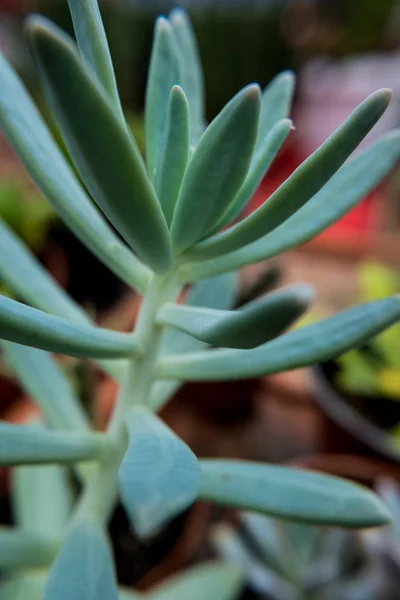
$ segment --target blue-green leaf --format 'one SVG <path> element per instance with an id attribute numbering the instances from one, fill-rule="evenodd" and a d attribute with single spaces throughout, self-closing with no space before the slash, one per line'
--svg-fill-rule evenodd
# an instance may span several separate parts
<path id="1" fill-rule="evenodd" d="M 89 421 L 79 401 L 74 394 L 69 383 L 54 359 L 44 351 L 2 340 L 0 343 L 7 366 L 14 372 L 23 388 L 39 407 L 46 423 L 51 427 L 57 429 L 68 429 L 85 431 L 89 429 Z"/>
<path id="2" fill-rule="evenodd" d="M 178 575 L 168 579 L 151 591 L 147 596 L 149 600 L 218 600 L 233 600 L 238 597 L 242 587 L 242 577 L 239 569 L 230 564 L 219 562 L 202 563 L 191 568 Z"/>
<path id="3" fill-rule="evenodd" d="M 156 173 L 155 187 L 165 217 L 168 224 L 170 224 L 178 196 L 181 183 L 187 164 L 189 156 L 189 116 L 187 99 L 182 89 L 178 86 L 174 86 L 171 91 L 169 103 L 167 121 L 165 130 L 163 146 L 160 155 Z"/>
<path id="4" fill-rule="evenodd" d="M 224 524 L 219 524 L 214 529 L 211 536 L 213 544 L 219 555 L 226 560 L 240 568 L 248 585 L 259 594 L 275 600 L 286 598 L 291 599 L 296 597 L 292 595 L 296 589 L 284 578 L 279 577 L 274 571 L 268 568 L 270 565 L 260 561 L 255 555 L 251 553 L 247 546 L 242 540 L 237 532 L 231 526 Z"/>
<path id="5" fill-rule="evenodd" d="M 175 304 L 167 304 L 161 309 L 158 319 L 160 323 L 171 325 L 211 345 L 232 348 L 253 348 L 279 335 L 301 316 L 308 307 L 312 299 L 313 291 L 310 286 L 300 284 L 291 286 L 270 294 L 261 299 L 254 301 L 235 311 L 229 311 L 199 308 Z"/>
<path id="6" fill-rule="evenodd" d="M 46 571 L 38 570 L 36 571 L 27 571 L 17 575 L 14 574 L 11 578 L 5 580 L 0 586 L 0 600 L 40 600 L 41 594 L 44 587 L 47 575 Z"/>
<path id="7" fill-rule="evenodd" d="M 49 566 L 54 558 L 57 550 L 57 540 L 38 534 L 31 533 L 12 528 L 0 527 L 0 568 L 5 569 L 28 568 Z"/>
<path id="8" fill-rule="evenodd" d="M 139 350 L 135 338 L 130 334 L 125 334 L 88 325 L 76 324 L 65 319 L 48 314 L 3 296 L 0 296 L 0 338 L 20 344 L 78 357 L 103 358 L 111 358 L 128 357 Z"/>
<path id="9" fill-rule="evenodd" d="M 51 204 L 60 217 L 82 242 L 86 246 L 106 265 L 118 276 L 128 284 L 142 292 L 146 289 L 150 274 L 148 270 L 118 238 L 100 215 L 85 192 L 54 141 L 47 127 L 19 78 L 0 53 L 0 125 L 9 142 L 24 165 L 29 175 Z"/>
<path id="10" fill-rule="evenodd" d="M 196 458 L 189 448 L 157 417 L 143 407 L 136 407 L 132 412 L 127 422 L 129 437 L 129 446 L 120 468 L 118 477 L 121 499 L 136 532 L 143 537 L 152 534 L 167 520 L 177 515 L 195 501 L 200 483 L 200 469 Z"/>
<path id="11" fill-rule="evenodd" d="M 185 299 L 185 304 L 189 306 L 196 306 L 208 308 L 222 309 L 228 309 L 232 307 L 236 298 L 238 278 L 237 273 L 228 273 L 228 274 L 208 280 L 202 281 L 192 287 Z M 161 356 L 173 353 L 200 350 L 206 347 L 206 344 L 174 328 L 166 328 L 162 341 L 160 351 Z M 156 381 L 153 385 L 150 396 L 149 407 L 156 412 L 176 391 L 181 385 L 180 381 L 172 381 Z"/>
<path id="12" fill-rule="evenodd" d="M 193 381 L 204 380 L 208 381 L 256 377 L 305 366 L 333 358 L 353 347 L 360 345 L 396 322 L 400 320 L 400 295 L 382 300 L 364 304 L 343 311 L 332 317 L 288 333 L 255 349 L 247 350 L 221 350 L 197 352 L 166 357 L 159 361 L 158 377 Z"/>
<path id="13" fill-rule="evenodd" d="M 78 46 L 82 58 L 91 69 L 108 95 L 117 114 L 124 120 L 117 87 L 113 66 L 105 32 L 97 0 L 68 0 Z"/>
<path id="14" fill-rule="evenodd" d="M 118 596 L 111 552 L 104 532 L 99 525 L 91 521 L 78 521 L 71 527 L 58 555 L 52 566 L 41 600 L 100 600 L 117 600 Z"/>
<path id="15" fill-rule="evenodd" d="M 2 282 L 26 301 L 45 311 L 60 315 L 78 322 L 87 323 L 89 319 L 79 305 L 65 293 L 61 287 L 47 272 L 31 252 L 17 237 L 6 223 L 0 219 L 0 277 Z"/>
<path id="16" fill-rule="evenodd" d="M 171 267 L 171 249 L 168 229 L 153 188 L 148 179 L 143 161 L 135 141 L 113 111 L 101 88 L 82 63 L 70 39 L 63 32 L 41 17 L 34 17 L 29 20 L 28 32 L 35 60 L 47 101 L 57 121 L 70 154 L 79 174 L 95 201 L 129 244 L 154 270 L 162 272 Z"/>
<path id="17" fill-rule="evenodd" d="M 170 23 L 165 18 L 161 17 L 156 20 L 147 84 L 145 106 L 145 131 L 147 168 L 150 178 L 154 179 L 163 139 L 168 119 L 168 103 L 172 87 L 180 83 L 177 48 Z"/>
<path id="18" fill-rule="evenodd" d="M 292 129 L 292 122 L 288 119 L 284 119 L 276 124 L 268 133 L 260 146 L 258 154 L 254 157 L 247 176 L 245 180 L 234 199 L 221 219 L 215 228 L 215 230 L 221 229 L 237 217 L 242 211 L 264 178 L 273 160 Z"/>
<path id="19" fill-rule="evenodd" d="M 280 518 L 313 524 L 339 526 L 353 528 L 383 526 L 390 521 L 390 517 L 383 504 L 376 495 L 358 485 L 331 476 L 302 471 L 286 467 L 268 465 L 254 462 L 223 460 L 200 460 L 202 471 L 202 483 L 200 493 L 201 497 L 212 502 L 246 510 L 252 510 Z"/>
<path id="20" fill-rule="evenodd" d="M 295 76 L 293 72 L 289 71 L 284 71 L 276 76 L 263 91 L 261 102 L 261 109 L 259 131 L 256 146 L 254 161 L 258 159 L 259 153 L 263 151 L 264 141 L 265 139 L 278 122 L 289 117 L 294 92 L 295 82 Z"/>
<path id="21" fill-rule="evenodd" d="M 78 323 L 89 323 L 90 319 L 86 314 L 46 271 L 29 249 L 18 239 L 10 228 L 0 219 L 0 279 L 18 296 L 23 300 L 34 307 L 58 316 L 64 317 Z M 121 370 L 121 364 L 114 361 L 98 360 L 99 366 L 105 370 L 113 377 L 119 379 Z"/>
<path id="22" fill-rule="evenodd" d="M 172 25 L 177 44 L 180 76 L 180 83 L 188 98 L 189 103 L 190 121 L 190 137 L 191 145 L 196 145 L 204 129 L 204 86 L 202 66 L 195 36 L 189 19 L 185 11 L 179 8 L 172 11 L 169 16 L 170 21 Z"/>
<path id="23" fill-rule="evenodd" d="M 393 167 L 400 157 L 400 132 L 392 132 L 380 139 L 363 152 L 351 159 L 332 177 L 331 181 L 314 196 L 309 202 L 275 230 L 244 248 L 202 263 L 195 263 L 181 268 L 182 279 L 192 281 L 210 277 L 270 258 L 307 241 L 334 223 L 366 196 Z"/>
<path id="24" fill-rule="evenodd" d="M 185 173 L 172 220 L 171 235 L 175 252 L 182 252 L 203 238 L 221 217 L 235 196 L 246 177 L 256 141 L 260 106 L 260 94 L 258 86 L 252 85 L 246 87 L 231 100 L 205 131 L 192 155 Z"/>
<path id="25" fill-rule="evenodd" d="M 105 435 L 100 433 L 91 433 L 51 431 L 39 426 L 35 427 L 9 424 L 11 423 L 0 422 L 0 465 L 40 464 L 77 462 L 84 460 L 95 460 L 105 456 L 111 452 L 113 448 Z"/>
<path id="26" fill-rule="evenodd" d="M 21 530 L 33 535 L 44 536 L 50 539 L 62 539 L 73 509 L 74 496 L 70 478 L 70 473 L 67 468 L 56 465 L 47 465 L 45 466 L 23 466 L 14 468 L 11 472 L 12 476 L 12 503 L 13 513 L 16 523 Z"/>
<path id="27" fill-rule="evenodd" d="M 390 102 L 391 94 L 390 90 L 380 90 L 371 95 L 361 103 L 339 128 L 306 160 L 293 173 L 272 195 L 267 201 L 250 215 L 229 229 L 203 242 L 187 253 L 187 257 L 199 260 L 212 257 L 235 250 L 252 242 L 265 235 L 280 225 L 309 201 L 331 178 L 355 149 L 383 114 Z"/>

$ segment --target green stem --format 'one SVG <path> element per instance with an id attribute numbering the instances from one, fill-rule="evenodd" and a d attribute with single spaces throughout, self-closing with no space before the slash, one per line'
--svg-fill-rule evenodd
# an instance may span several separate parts
<path id="1" fill-rule="evenodd" d="M 128 445 L 128 438 L 124 423 L 127 414 L 133 405 L 142 404 L 147 404 L 151 386 L 154 380 L 156 363 L 163 329 L 156 321 L 158 311 L 167 302 L 171 302 L 176 298 L 179 288 L 174 273 L 166 277 L 154 277 L 144 297 L 135 330 L 135 334 L 140 342 L 143 352 L 140 356 L 136 356 L 131 359 L 125 371 L 119 394 L 108 430 L 108 434 L 114 442 L 115 449 L 110 456 L 98 463 L 96 470 L 84 491 L 83 496 L 78 506 L 75 518 L 79 518 L 89 516 L 97 520 L 102 524 L 106 523 L 114 507 L 118 492 L 118 471 Z"/>

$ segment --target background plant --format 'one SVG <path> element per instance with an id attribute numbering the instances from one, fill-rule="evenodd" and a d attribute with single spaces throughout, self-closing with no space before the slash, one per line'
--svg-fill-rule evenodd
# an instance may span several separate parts
<path id="1" fill-rule="evenodd" d="M 312 325 L 281 335 L 307 308 L 313 296 L 309 286 L 299 284 L 284 288 L 231 312 L 238 268 L 276 255 L 312 237 L 349 210 L 389 171 L 400 155 L 399 132 L 389 134 L 352 159 L 346 160 L 386 109 L 391 93 L 382 89 L 365 100 L 338 129 L 258 210 L 241 220 L 242 211 L 293 126 L 288 118 L 294 83 L 292 73 L 282 73 L 261 93 L 257 85 L 247 86 L 234 97 L 207 128 L 204 122 L 203 79 L 196 44 L 186 15 L 180 9 L 157 21 L 147 89 L 145 123 L 146 165 L 125 122 L 99 11 L 95 0 L 69 0 L 77 43 L 45 19 L 36 15 L 27 22 L 28 39 L 44 94 L 78 175 L 69 166 L 23 86 L 3 57 L 0 63 L 0 121 L 5 134 L 35 183 L 60 217 L 89 249 L 128 285 L 144 296 L 134 332 L 122 333 L 100 328 L 59 288 L 5 224 L 1 226 L 0 269 L 3 280 L 22 301 L 0 298 L 0 333 L 5 358 L 42 411 L 42 422 L 24 426 L 1 423 L 0 464 L 15 466 L 15 528 L 0 531 L 1 563 L 11 577 L 3 597 L 41 593 L 43 598 L 117 598 L 118 592 L 105 527 L 119 498 L 137 535 L 152 536 L 164 523 L 200 497 L 216 503 L 314 524 L 364 527 L 382 525 L 388 522 L 387 510 L 372 493 L 346 481 L 289 468 L 230 460 L 198 460 L 191 451 L 155 414 L 183 381 L 236 379 L 268 374 L 331 358 L 377 334 L 400 318 L 400 299 L 395 296 L 355 307 Z M 107 432 L 95 432 L 50 352 L 94 360 L 122 384 Z M 155 591 L 156 597 L 186 595 L 229 597 L 237 592 L 237 571 L 221 566 L 201 572 L 208 581 L 214 572 L 219 584 L 199 584 L 194 573 L 184 580 L 189 587 Z M 185 285 L 195 283 L 182 304 L 176 303 Z M 77 480 L 69 493 L 68 472 Z M 101 211 L 123 238 L 114 233 Z"/>

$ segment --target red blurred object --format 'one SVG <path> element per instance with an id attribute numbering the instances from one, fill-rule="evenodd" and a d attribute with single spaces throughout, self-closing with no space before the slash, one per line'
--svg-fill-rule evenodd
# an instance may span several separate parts
<path id="1" fill-rule="evenodd" d="M 381 187 L 379 187 L 368 195 L 354 208 L 337 222 L 314 239 L 319 240 L 339 241 L 349 235 L 357 235 L 358 239 L 368 237 L 370 232 L 381 227 L 385 197 Z M 247 206 L 246 213 L 249 214 L 265 202 L 272 194 L 291 174 L 303 161 L 306 157 L 302 156 L 295 143 L 289 143 L 284 148 Z"/>

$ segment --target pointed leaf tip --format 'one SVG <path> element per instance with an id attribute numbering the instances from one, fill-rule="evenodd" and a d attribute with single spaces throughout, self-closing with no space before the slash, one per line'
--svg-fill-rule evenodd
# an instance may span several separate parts
<path id="1" fill-rule="evenodd" d="M 385 506 L 378 496 L 366 488 L 352 482 L 328 475 L 273 465 L 244 461 L 204 459 L 200 461 L 203 474 L 200 497 L 215 503 L 226 505 L 236 508 L 264 513 L 279 518 L 316 525 L 339 526 L 349 528 L 361 528 L 382 526 L 390 523 L 390 516 Z"/>
<path id="2" fill-rule="evenodd" d="M 251 161 L 258 132 L 260 105 L 260 94 L 258 86 L 250 85 L 241 90 L 223 109 L 204 132 L 191 158 L 184 175 L 173 217 L 171 228 L 171 235 L 176 253 L 181 253 L 206 236 L 226 210 L 245 180 Z"/>
<path id="3" fill-rule="evenodd" d="M 170 270 L 172 259 L 169 232 L 153 187 L 148 179 L 143 161 L 135 140 L 116 114 L 103 89 L 81 60 L 74 43 L 63 31 L 43 18 L 35 17 L 29 21 L 28 27 L 32 50 L 47 102 L 57 122 L 72 160 L 82 180 L 97 204 L 132 248 L 156 273 Z"/>
<path id="4" fill-rule="evenodd" d="M 136 407 L 131 413 L 127 423 L 130 442 L 118 474 L 119 487 L 122 501 L 137 534 L 142 537 L 150 536 L 169 519 L 177 515 L 195 501 L 200 486 L 201 474 L 200 467 L 194 454 L 158 417 L 143 407 Z"/>

